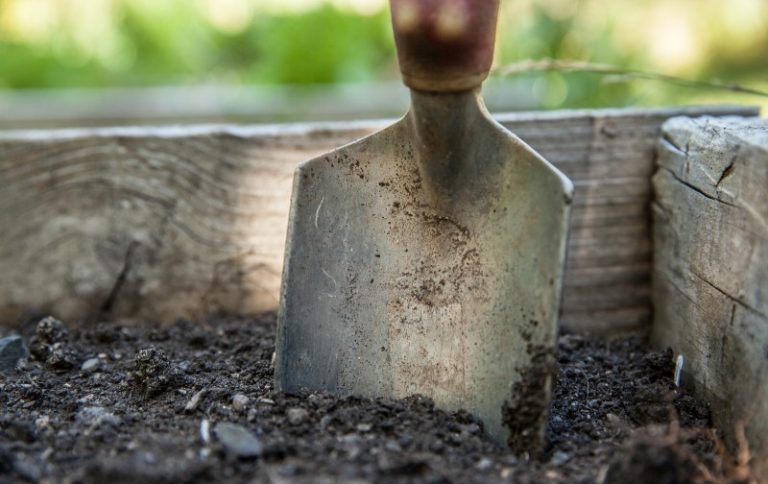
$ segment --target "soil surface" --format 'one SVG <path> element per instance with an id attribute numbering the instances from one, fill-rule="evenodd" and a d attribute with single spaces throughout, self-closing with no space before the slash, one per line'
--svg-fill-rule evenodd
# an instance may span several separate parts
<path id="1" fill-rule="evenodd" d="M 544 453 L 537 455 L 501 447 L 484 437 L 481 423 L 466 412 L 443 412 L 426 398 L 414 397 L 401 400 L 371 400 L 357 397 L 339 398 L 323 393 L 284 394 L 273 391 L 274 314 L 252 318 L 220 318 L 194 323 L 181 321 L 165 327 L 147 323 L 103 323 L 76 330 L 51 318 L 29 320 L 17 329 L 30 348 L 29 362 L 0 375 L 0 482 L 243 482 L 523 482 L 616 483 L 750 482 L 728 456 L 710 426 L 709 410 L 674 385 L 671 352 L 649 352 L 641 339 L 595 340 L 573 335 L 561 336 L 557 356 L 558 369 Z"/>

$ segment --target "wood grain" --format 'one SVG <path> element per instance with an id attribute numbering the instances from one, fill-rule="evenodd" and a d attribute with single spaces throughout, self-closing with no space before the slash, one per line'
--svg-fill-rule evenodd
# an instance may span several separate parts
<path id="1" fill-rule="evenodd" d="M 652 181 L 657 195 L 653 208 L 655 256 L 653 275 L 653 301 L 656 312 L 652 336 L 658 346 L 671 347 L 684 358 L 684 371 L 698 392 L 710 401 L 719 427 L 735 442 L 735 432 L 746 430 L 755 464 L 762 463 L 761 475 L 768 475 L 768 261 L 768 121 L 759 120 L 699 118 L 677 118 L 664 124 L 664 137 L 660 142 L 659 169 Z"/>
<path id="2" fill-rule="evenodd" d="M 162 128 L 130 128 L 0 132 L 0 324 L 12 325 L 30 312 L 49 312 L 67 320 L 146 318 L 162 321 L 200 317 L 214 312 L 249 313 L 276 308 L 292 174 L 297 163 L 384 127 L 384 122 L 245 127 L 225 126 Z M 501 115 L 496 118 L 574 179 L 576 189 L 562 319 L 565 328 L 574 331 L 613 332 L 645 328 L 650 319 L 649 270 L 651 259 L 649 202 L 655 143 L 661 122 L 676 114 L 755 115 L 755 109 L 734 107 L 585 111 Z"/>

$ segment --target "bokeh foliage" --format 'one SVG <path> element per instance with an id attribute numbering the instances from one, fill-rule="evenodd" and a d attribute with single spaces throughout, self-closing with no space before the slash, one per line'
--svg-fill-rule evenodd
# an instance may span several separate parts
<path id="1" fill-rule="evenodd" d="M 39 26 L 39 36 L 24 30 L 24 18 L 3 18 L 3 10 L 30 0 L 0 0 L 0 87 L 10 88 L 136 86 L 166 84 L 212 82 L 273 83 L 327 83 L 376 78 L 380 67 L 387 64 L 393 51 L 386 11 L 382 9 L 371 15 L 361 15 L 326 3 L 300 13 L 254 13 L 246 25 L 237 29 L 222 28 L 211 21 L 201 3 L 188 0 L 101 0 L 108 6 L 96 14 L 78 16 L 76 9 L 98 2 L 91 0 L 28 2 L 60 5 L 50 25 Z"/>
<path id="2" fill-rule="evenodd" d="M 385 0 L 0 0 L 0 89 L 33 88 L 135 86 L 182 84 L 312 84 L 397 79 L 397 72 Z M 525 59 L 555 58 L 584 60 L 701 79 L 722 79 L 768 89 L 768 2 L 761 0 L 503 0 L 496 62 L 503 64 Z M 602 76 L 586 73 L 530 73 L 535 92 L 544 107 L 580 107 L 614 105 L 737 100 L 750 103 L 756 100 L 714 91 L 694 91 L 652 81 L 608 82 Z"/>

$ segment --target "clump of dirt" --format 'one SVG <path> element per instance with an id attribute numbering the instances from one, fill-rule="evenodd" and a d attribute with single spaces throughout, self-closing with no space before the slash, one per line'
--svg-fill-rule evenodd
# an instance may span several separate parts
<path id="1" fill-rule="evenodd" d="M 71 369 L 76 365 L 79 358 L 79 350 L 68 342 L 69 335 L 64 323 L 50 316 L 41 319 L 36 326 L 35 336 L 31 339 L 30 348 L 32 355 L 52 369 L 65 371 Z"/>
<path id="2" fill-rule="evenodd" d="M 152 346 L 151 346 L 138 351 L 134 359 L 134 370 L 129 381 L 143 393 L 145 398 L 151 398 L 163 392 L 182 385 L 187 379 L 181 370 L 171 363 L 165 352 Z"/>
<path id="3" fill-rule="evenodd" d="M 508 446 L 513 453 L 521 455 L 537 456 L 544 446 L 544 436 L 539 429 L 546 423 L 549 406 L 547 399 L 551 384 L 554 363 L 551 349 L 544 347 L 538 347 L 529 343 L 527 352 L 531 356 L 530 365 L 522 371 L 520 380 L 513 384 L 510 397 L 504 404 L 502 409 L 503 423 L 509 431 Z"/>
<path id="4" fill-rule="evenodd" d="M 635 438 L 630 441 L 624 453 L 612 463 L 606 474 L 606 483 L 623 484 L 629 482 L 640 484 L 656 484 L 690 482 L 706 482 L 711 475 L 707 468 L 702 462 L 702 457 L 693 452 L 681 435 L 676 435 L 663 428 L 652 428 L 636 434 Z M 695 433 L 689 432 L 696 442 L 700 441 Z"/>
<path id="5" fill-rule="evenodd" d="M 545 448 L 535 459 L 523 448 L 498 447 L 484 435 L 482 423 L 468 413 L 439 411 L 429 399 L 416 396 L 401 400 L 340 398 L 321 392 L 281 393 L 273 390 L 274 314 L 251 318 L 216 318 L 196 323 L 181 321 L 164 327 L 140 322 L 71 327 L 68 332 L 49 331 L 48 323 L 18 329 L 31 346 L 68 348 L 77 358 L 67 367 L 49 364 L 50 351 L 39 348 L 25 367 L 0 375 L 0 481 L 65 482 L 485 482 L 636 482 L 643 476 L 653 476 L 653 482 L 728 481 L 731 463 L 710 428 L 708 409 L 674 386 L 669 353 L 649 352 L 638 338 L 603 341 L 574 336 L 561 337 Z"/>

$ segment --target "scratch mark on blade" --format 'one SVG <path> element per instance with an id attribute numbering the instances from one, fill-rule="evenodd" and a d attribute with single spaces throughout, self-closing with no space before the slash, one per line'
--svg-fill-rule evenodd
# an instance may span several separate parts
<path id="1" fill-rule="evenodd" d="M 330 279 L 334 286 L 334 289 L 338 289 L 338 285 L 335 279 L 323 268 L 321 268 L 321 270 L 326 277 Z"/>
<path id="2" fill-rule="evenodd" d="M 324 201 L 324 197 L 322 197 L 318 205 L 315 213 L 314 222 L 315 227 L 319 229 L 318 221 L 320 213 L 320 211 Z"/>

